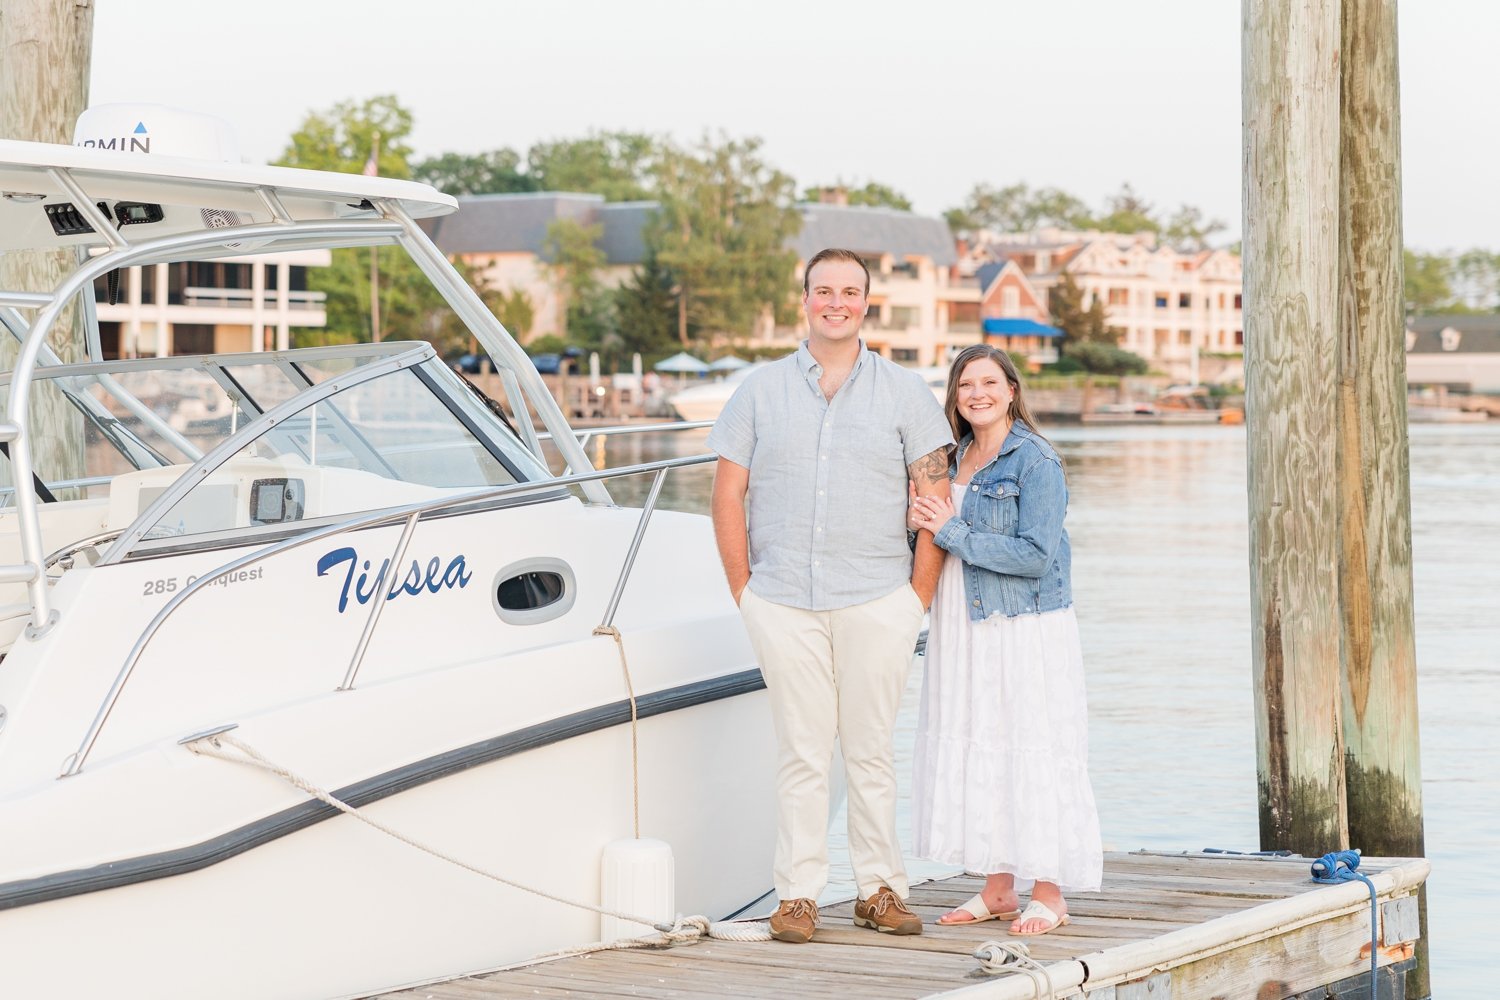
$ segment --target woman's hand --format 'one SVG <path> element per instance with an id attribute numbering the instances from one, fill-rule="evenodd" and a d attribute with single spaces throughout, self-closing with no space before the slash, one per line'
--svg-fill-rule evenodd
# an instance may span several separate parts
<path id="1" fill-rule="evenodd" d="M 917 496 L 913 489 L 911 493 L 911 505 L 908 516 L 908 525 L 911 530 L 926 530 L 936 535 L 948 521 L 957 514 L 950 496 L 934 497 Z"/>
<path id="2" fill-rule="evenodd" d="M 924 521 L 920 519 L 920 514 L 916 504 L 918 497 L 916 490 L 915 483 L 909 480 L 908 484 L 909 490 L 907 530 L 914 532 L 921 530 L 925 527 Z"/>

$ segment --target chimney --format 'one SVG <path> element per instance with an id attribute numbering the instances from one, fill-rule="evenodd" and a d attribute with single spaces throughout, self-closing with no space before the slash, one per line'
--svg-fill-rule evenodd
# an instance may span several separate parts
<path id="1" fill-rule="evenodd" d="M 826 186 L 819 189 L 819 204 L 843 206 L 848 206 L 848 194 L 847 189 L 841 186 Z"/>

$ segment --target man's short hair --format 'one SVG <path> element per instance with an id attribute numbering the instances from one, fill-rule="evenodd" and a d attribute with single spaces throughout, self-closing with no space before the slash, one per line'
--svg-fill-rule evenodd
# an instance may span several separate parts
<path id="1" fill-rule="evenodd" d="M 870 284 L 870 274 L 867 264 L 859 255 L 850 250 L 838 248 L 825 248 L 812 256 L 808 261 L 804 271 L 804 295 L 810 293 L 809 276 L 815 265 L 829 260 L 848 261 L 858 264 L 864 273 L 865 277 L 865 284 L 864 293 L 868 296 Z"/>

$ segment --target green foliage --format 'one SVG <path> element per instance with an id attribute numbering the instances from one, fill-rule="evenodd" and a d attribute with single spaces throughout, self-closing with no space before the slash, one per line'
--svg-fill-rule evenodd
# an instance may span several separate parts
<path id="1" fill-rule="evenodd" d="M 1073 359 L 1089 372 L 1112 375 L 1144 374 L 1150 369 L 1146 360 L 1135 354 L 1109 343 L 1094 341 L 1065 342 L 1063 349 L 1065 357 Z"/>
<path id="2" fill-rule="evenodd" d="M 1408 310 L 1416 315 L 1446 312 L 1453 298 L 1449 277 L 1452 263 L 1445 256 L 1418 252 L 1407 249 L 1404 253 L 1404 295 Z"/>
<path id="3" fill-rule="evenodd" d="M 614 355 L 618 355 L 618 344 L 610 341 L 615 325 L 612 296 L 599 281 L 599 272 L 606 262 L 605 254 L 597 245 L 603 234 L 602 224 L 586 225 L 572 219 L 556 219 L 549 223 L 544 244 L 544 254 L 566 306 L 564 334 L 567 340 L 578 346 Z"/>
<path id="4" fill-rule="evenodd" d="M 717 144 L 706 138 L 692 151 L 664 148 L 656 174 L 660 207 L 645 234 L 648 248 L 675 279 L 679 308 L 679 339 L 687 347 L 690 337 L 739 336 L 751 334 L 757 319 L 768 309 L 789 323 L 794 312 L 796 253 L 785 246 L 800 226 L 800 217 L 793 205 L 793 179 L 759 159 L 760 139 L 722 140 Z"/>
<path id="5" fill-rule="evenodd" d="M 536 338 L 527 345 L 528 353 L 534 356 L 541 354 L 562 354 L 569 345 L 565 339 L 554 334 L 548 334 Z"/>
<path id="6" fill-rule="evenodd" d="M 493 311 L 502 324 L 519 343 L 525 341 L 535 321 L 535 305 L 525 290 L 517 288 L 508 293 L 502 292 L 497 293 Z"/>
<path id="7" fill-rule="evenodd" d="M 1058 375 L 1065 375 L 1085 371 L 1083 363 L 1074 357 L 1067 355 L 1061 355 L 1057 361 L 1049 365 L 1043 366 L 1043 371 L 1049 374 Z"/>
<path id="8" fill-rule="evenodd" d="M 379 136 L 378 168 L 380 176 L 405 179 L 411 176 L 408 160 L 412 151 L 405 141 L 413 128 L 412 113 L 399 105 L 394 95 L 382 95 L 360 102 L 344 101 L 325 112 L 311 112 L 293 135 L 277 165 L 359 174 L 363 171 Z"/>
<path id="9" fill-rule="evenodd" d="M 607 201 L 628 201 L 651 199 L 655 194 L 653 187 L 654 169 L 661 156 L 662 143 L 654 137 L 641 133 L 621 132 L 595 132 L 582 139 L 552 141 L 533 145 L 527 156 L 530 176 L 540 190 L 601 194 Z"/>
<path id="10" fill-rule="evenodd" d="M 804 201 L 817 202 L 824 191 L 831 187 L 843 191 L 849 205 L 890 208 L 902 211 L 912 211 L 912 204 L 904 195 L 887 186 L 872 181 L 859 188 L 851 187 L 840 180 L 836 185 L 807 187 L 804 191 L 802 197 Z"/>
<path id="11" fill-rule="evenodd" d="M 961 209 L 951 210 L 947 215 L 950 226 L 956 230 L 988 229 L 999 232 L 1021 232 L 1044 226 L 1054 226 L 1077 229 L 1090 227 L 1092 219 L 1084 203 L 1079 199 L 1056 188 L 1045 188 L 1033 191 L 1022 181 L 999 189 L 981 182 L 975 186 Z"/>
<path id="12" fill-rule="evenodd" d="M 671 274 L 653 254 L 647 259 L 615 293 L 615 303 L 620 335 L 625 353 L 639 352 L 645 355 L 666 354 L 673 345 L 677 319 L 676 282 Z"/>
<path id="13" fill-rule="evenodd" d="M 1221 220 L 1205 220 L 1200 209 L 1191 206 L 1183 205 L 1167 221 L 1162 230 L 1162 234 L 1168 243 L 1175 247 L 1191 250 L 1203 250 L 1209 247 L 1208 239 L 1227 227 Z M 1234 252 L 1238 253 L 1237 247 Z"/>
<path id="14" fill-rule="evenodd" d="M 1163 227 L 1153 216 L 1153 207 L 1135 194 L 1130 184 L 1125 182 L 1117 194 L 1107 199 L 1107 213 L 1095 221 L 1095 227 L 1103 231 L 1130 234 L 1145 231 L 1159 233 Z"/>
<path id="15" fill-rule="evenodd" d="M 520 155 L 508 147 L 474 155 L 447 153 L 418 162 L 413 169 L 414 179 L 428 183 L 453 196 L 497 193 L 523 193 L 539 190 L 537 182 L 523 170 Z"/>
<path id="16" fill-rule="evenodd" d="M 1070 273 L 1064 272 L 1060 281 L 1049 290 L 1049 309 L 1052 325 L 1064 332 L 1064 343 L 1097 343 L 1113 345 L 1120 339 L 1121 331 L 1108 325 L 1105 306 L 1097 296 L 1086 309 L 1083 305 L 1083 293 Z"/>

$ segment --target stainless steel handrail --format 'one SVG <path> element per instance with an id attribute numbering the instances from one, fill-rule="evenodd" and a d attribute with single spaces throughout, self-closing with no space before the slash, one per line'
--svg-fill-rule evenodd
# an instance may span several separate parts
<path id="1" fill-rule="evenodd" d="M 191 596 L 221 577 L 271 557 L 312 542 L 354 530 L 391 523 L 454 506 L 550 490 L 586 482 L 658 472 L 650 499 L 654 503 L 666 471 L 716 461 L 716 455 L 705 454 L 562 477 L 483 489 L 362 515 L 272 544 L 224 564 L 189 583 L 161 608 L 135 643 L 76 752 L 66 760 L 60 778 L 77 774 L 82 768 L 149 642 L 168 618 Z M 610 624 L 645 532 L 652 506 L 645 507 L 607 611 L 605 624 Z M 358 662 L 352 664 L 345 681 L 351 686 Z"/>

